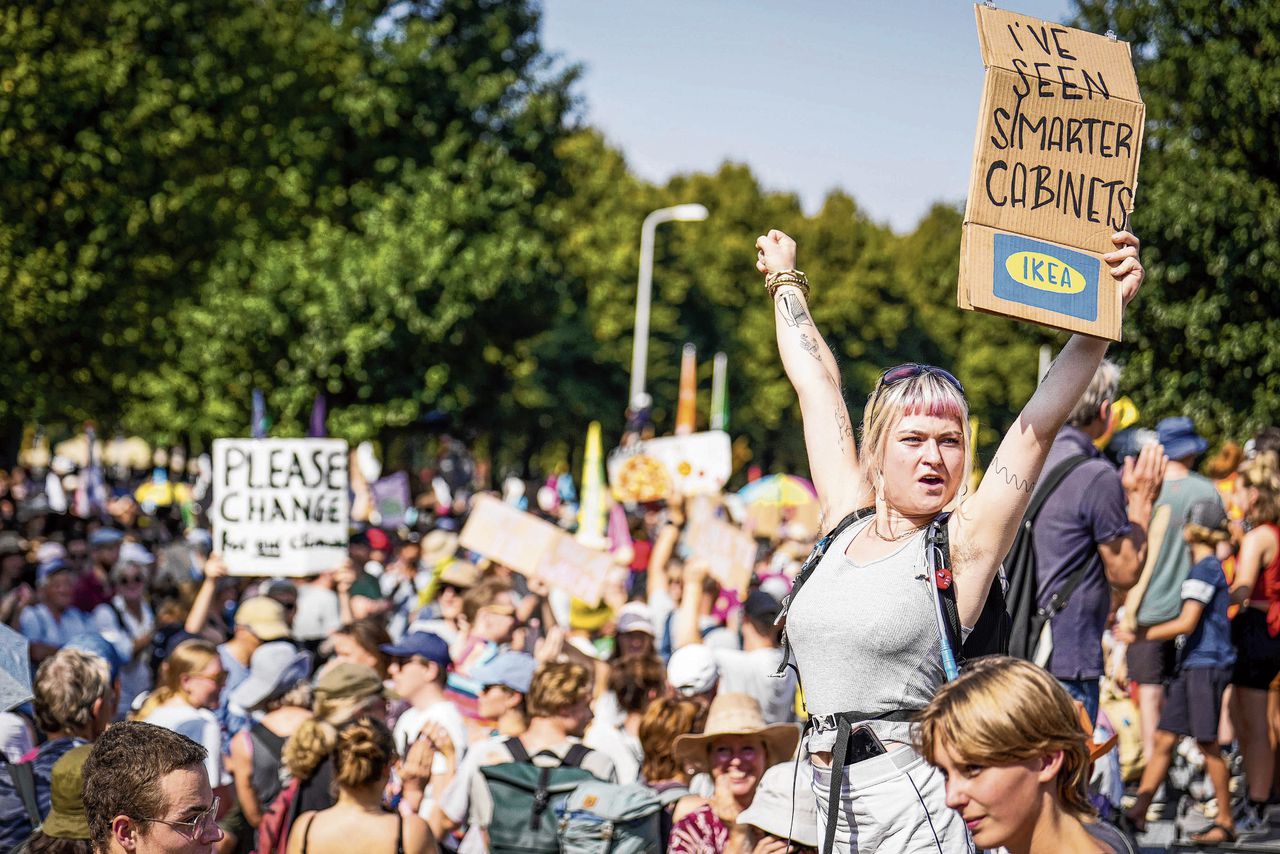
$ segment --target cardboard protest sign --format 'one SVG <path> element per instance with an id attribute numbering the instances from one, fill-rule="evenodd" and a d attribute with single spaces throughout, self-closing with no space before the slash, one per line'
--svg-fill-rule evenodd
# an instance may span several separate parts
<path id="1" fill-rule="evenodd" d="M 460 533 L 459 542 L 463 547 L 525 575 L 534 575 L 543 557 L 555 544 L 557 538 L 566 535 L 554 525 L 505 503 L 492 496 L 482 495 L 476 497 L 466 523 Z"/>
<path id="2" fill-rule="evenodd" d="M 655 439 L 616 449 L 610 454 L 607 464 L 608 478 L 616 499 L 626 502 L 645 502 L 665 499 L 674 491 L 684 495 L 718 494 L 728 480 L 732 470 L 732 446 L 728 434 L 718 430 Z"/>
<path id="3" fill-rule="evenodd" d="M 570 535 L 554 525 L 492 497 L 483 495 L 477 497 L 459 538 L 461 546 L 525 575 L 541 578 L 551 585 L 583 600 L 594 606 L 599 604 L 612 563 L 610 553 L 589 548 L 579 543 Z"/>
<path id="4" fill-rule="evenodd" d="M 348 450 L 346 441 L 333 439 L 218 439 L 213 442 L 213 497 L 210 509 L 215 550 L 221 553 L 232 575 L 279 576 L 309 576 L 338 567 L 347 556 L 349 517 L 348 492 Z"/>
<path id="5" fill-rule="evenodd" d="M 975 7 L 981 51 L 987 69 L 963 231 L 957 301 L 960 306 L 1119 341 L 1121 320 L 1121 293 L 1101 255 L 1116 250 L 1110 235 L 1126 228 L 1134 203 L 1145 115 L 1127 43 L 979 4 Z"/>
<path id="6" fill-rule="evenodd" d="M 543 557 L 537 569 L 537 575 L 552 586 L 562 590 L 594 607 L 598 606 L 602 599 L 609 574 L 616 567 L 610 552 L 589 548 L 570 536 L 562 535 L 557 538 L 553 546 Z"/>
<path id="7" fill-rule="evenodd" d="M 730 523 L 713 516 L 705 516 L 695 521 L 691 516 L 685 537 L 685 543 L 693 555 L 704 560 L 709 564 L 711 576 L 725 588 L 737 591 L 740 597 L 745 595 L 753 572 L 757 550 L 754 538 Z"/>
<path id="8" fill-rule="evenodd" d="M 404 472 L 397 472 L 372 482 L 369 486 L 373 508 L 369 516 L 378 526 L 386 528 L 397 528 L 405 523 L 405 514 L 411 502 L 408 474 Z M 375 512 L 377 519 L 373 519 Z"/>

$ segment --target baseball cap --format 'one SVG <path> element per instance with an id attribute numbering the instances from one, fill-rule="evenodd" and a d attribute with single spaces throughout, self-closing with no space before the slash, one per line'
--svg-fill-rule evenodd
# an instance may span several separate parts
<path id="1" fill-rule="evenodd" d="M 90 534 L 88 542 L 91 548 L 97 548 L 110 546 L 121 542 L 124 536 L 122 532 L 117 529 L 110 527 L 103 527 L 97 529 Z"/>
<path id="2" fill-rule="evenodd" d="M 447 643 L 436 634 L 423 631 L 415 631 L 404 636 L 398 644 L 382 644 L 379 649 L 390 656 L 407 658 L 417 656 L 436 663 L 443 669 L 450 668 L 452 661 Z"/>
<path id="3" fill-rule="evenodd" d="M 68 572 L 73 571 L 73 567 L 63 559 L 58 558 L 40 564 L 37 568 L 36 575 L 38 585 L 43 585 L 50 577 L 59 572 Z"/>
<path id="4" fill-rule="evenodd" d="M 346 661 L 339 661 L 324 669 L 318 676 L 315 683 L 315 693 L 326 699 L 340 699 L 357 697 L 390 696 L 377 672 L 367 665 Z"/>
<path id="5" fill-rule="evenodd" d="M 677 649 L 672 655 L 667 664 L 667 681 L 681 696 L 690 697 L 710 692 L 718 684 L 719 668 L 711 651 L 704 645 L 696 644 Z"/>
<path id="6" fill-rule="evenodd" d="M 649 614 L 649 610 L 646 604 L 641 602 L 629 602 L 620 609 L 616 625 L 617 634 L 632 632 L 640 632 L 656 638 L 656 631 Z"/>
<path id="7" fill-rule="evenodd" d="M 1186 517 L 1186 524 L 1197 525 L 1213 531 L 1226 531 L 1228 527 L 1228 517 L 1222 505 L 1216 500 L 1194 502 L 1189 508 Z"/>
<path id="8" fill-rule="evenodd" d="M 274 641 L 262 644 L 251 656 L 249 676 L 229 695 L 231 702 L 243 709 L 248 710 L 256 707 L 289 688 L 309 675 L 311 657 L 308 652 L 298 650 L 291 644 L 284 641 Z"/>
<path id="9" fill-rule="evenodd" d="M 781 607 L 779 601 L 768 593 L 759 588 L 750 592 L 744 604 L 744 611 L 749 617 L 772 625 L 776 619 Z"/>
<path id="10" fill-rule="evenodd" d="M 35 551 L 35 562 L 38 564 L 44 564 L 59 560 L 66 560 L 68 557 L 68 551 L 62 543 L 49 541 L 40 544 Z"/>
<path id="11" fill-rule="evenodd" d="M 120 563 L 134 564 L 141 566 L 149 566 L 155 563 L 155 558 L 148 549 L 138 543 L 132 542 L 124 542 L 121 546 L 119 558 Z"/>
<path id="12" fill-rule="evenodd" d="M 481 664 L 472 671 L 471 678 L 481 686 L 500 685 L 522 694 L 528 693 L 536 666 L 536 661 L 533 656 L 527 653 L 512 651 L 506 651 Z"/>
<path id="13" fill-rule="evenodd" d="M 266 641 L 278 640 L 289 636 L 290 630 L 284 618 L 284 609 L 277 601 L 265 596 L 256 596 L 243 601 L 235 612 L 236 625 L 245 627 L 261 640 Z"/>
<path id="14" fill-rule="evenodd" d="M 83 798 L 83 767 L 92 747 L 90 743 L 68 750 L 52 767 L 50 790 L 52 807 L 40 828 L 44 835 L 58 839 L 89 840 L 91 836 L 87 822 Z"/>

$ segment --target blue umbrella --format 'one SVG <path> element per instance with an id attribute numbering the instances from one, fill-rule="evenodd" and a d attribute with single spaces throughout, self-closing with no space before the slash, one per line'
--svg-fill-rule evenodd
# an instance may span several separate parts
<path id="1" fill-rule="evenodd" d="M 6 625 L 0 624 L 0 711 L 7 711 L 32 699 L 32 689 L 29 659 L 29 642 L 26 637 L 14 631 Z"/>

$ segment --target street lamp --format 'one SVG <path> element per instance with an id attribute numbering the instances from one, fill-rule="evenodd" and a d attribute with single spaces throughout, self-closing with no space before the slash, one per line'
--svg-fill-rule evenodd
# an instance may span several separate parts
<path id="1" fill-rule="evenodd" d="M 643 221 L 640 251 L 640 260 L 629 401 L 637 410 L 643 408 L 647 360 L 652 282 L 653 258 L 656 226 L 662 223 L 672 221 L 688 222 L 705 220 L 709 214 L 707 208 L 701 204 L 691 203 L 656 210 L 647 215 Z"/>

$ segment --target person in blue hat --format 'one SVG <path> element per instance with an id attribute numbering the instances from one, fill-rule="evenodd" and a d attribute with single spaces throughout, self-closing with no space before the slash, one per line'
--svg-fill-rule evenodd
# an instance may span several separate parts
<path id="1" fill-rule="evenodd" d="M 530 688 L 537 661 L 532 655 L 523 652 L 505 651 L 478 666 L 473 673 L 473 677 L 482 687 L 477 699 L 479 714 L 484 718 L 496 721 L 496 734 L 505 737 L 519 737 L 528 727 L 528 717 L 525 700 Z"/>
<path id="2" fill-rule="evenodd" d="M 1153 507 L 1153 517 L 1161 506 L 1168 506 L 1170 520 L 1184 520 L 1191 507 L 1200 502 L 1215 502 L 1221 507 L 1221 498 L 1212 481 L 1194 471 L 1195 462 L 1208 449 L 1208 442 L 1196 432 L 1192 418 L 1179 416 L 1162 419 L 1156 426 L 1157 437 L 1168 459 L 1163 485 Z M 1181 524 L 1174 522 L 1167 526 L 1163 539 L 1147 546 L 1158 550 L 1146 591 L 1139 604 L 1136 616 L 1138 627 L 1149 627 L 1170 621 L 1179 616 L 1182 605 L 1181 590 L 1191 568 L 1190 552 L 1183 539 Z M 1156 727 L 1161 715 L 1165 683 L 1174 677 L 1176 658 L 1176 642 L 1172 640 L 1151 640 L 1140 637 L 1129 645 L 1127 653 L 1128 673 L 1139 685 L 1138 699 L 1145 756 L 1154 756 Z"/>
<path id="3" fill-rule="evenodd" d="M 456 706 L 446 698 L 444 692 L 447 674 L 452 664 L 448 644 L 437 635 L 427 632 L 410 632 L 399 643 L 383 645 L 379 649 L 391 657 L 390 674 L 395 692 L 411 706 L 401 714 L 394 727 L 393 736 L 397 752 L 402 757 L 407 757 L 410 747 L 423 735 L 438 747 L 432 763 L 432 773 L 437 779 L 452 772 L 450 752 L 454 763 L 460 761 L 467 747 L 465 723 Z M 424 795 L 420 809 L 420 815 L 428 815 L 433 801 L 432 794 L 429 790 Z"/>

